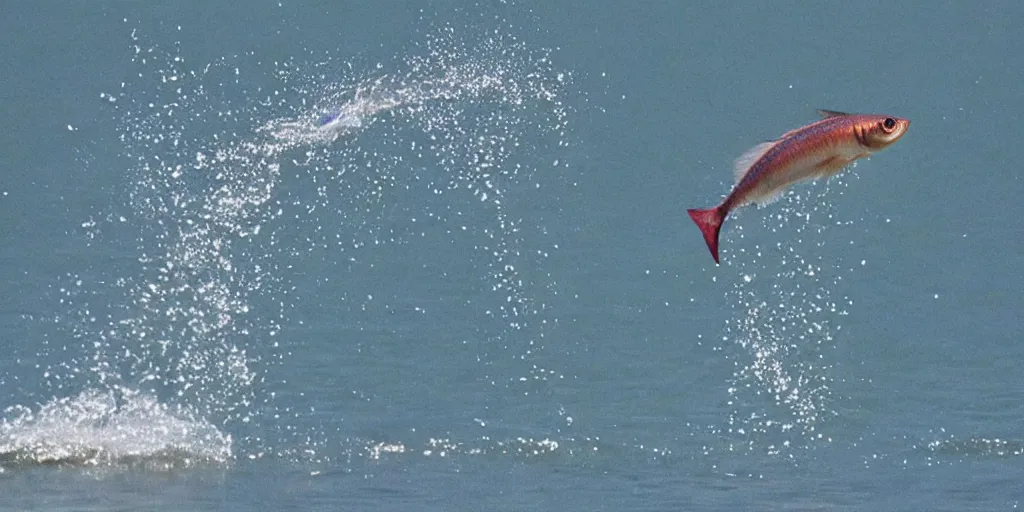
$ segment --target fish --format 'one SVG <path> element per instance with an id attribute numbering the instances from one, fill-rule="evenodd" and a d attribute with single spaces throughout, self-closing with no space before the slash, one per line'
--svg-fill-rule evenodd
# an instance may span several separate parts
<path id="1" fill-rule="evenodd" d="M 732 210 L 754 203 L 763 206 L 773 203 L 792 185 L 800 182 L 832 177 L 851 165 L 855 160 L 869 156 L 892 145 L 907 132 L 910 120 L 889 115 L 871 114 L 852 114 L 828 110 L 819 110 L 822 120 L 786 132 L 777 139 L 758 144 L 740 156 L 734 163 L 736 181 L 732 190 L 718 206 L 705 209 L 688 209 L 688 213 L 701 232 L 714 261 L 719 264 L 719 237 L 723 222 Z"/>
<path id="2" fill-rule="evenodd" d="M 323 131 L 344 131 L 348 129 L 360 128 L 362 125 L 362 121 L 360 117 L 356 115 L 342 111 L 338 111 L 329 114 L 321 118 L 318 123 L 318 127 Z"/>
<path id="3" fill-rule="evenodd" d="M 342 134 L 362 127 L 365 121 L 380 113 L 399 107 L 405 103 L 410 95 L 406 90 L 399 90 L 389 93 L 385 91 L 378 91 L 360 92 L 356 98 L 337 109 L 320 118 L 317 124 L 317 129 L 324 133 L 333 134 Z"/>

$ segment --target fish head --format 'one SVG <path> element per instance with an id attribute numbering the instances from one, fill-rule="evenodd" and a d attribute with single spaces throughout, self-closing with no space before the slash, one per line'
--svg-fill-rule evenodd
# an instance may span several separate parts
<path id="1" fill-rule="evenodd" d="M 909 120 L 893 116 L 879 115 L 866 116 L 861 122 L 861 129 L 863 134 L 863 139 L 867 146 L 873 150 L 880 150 L 886 148 L 901 138 L 906 132 L 910 124 Z"/>

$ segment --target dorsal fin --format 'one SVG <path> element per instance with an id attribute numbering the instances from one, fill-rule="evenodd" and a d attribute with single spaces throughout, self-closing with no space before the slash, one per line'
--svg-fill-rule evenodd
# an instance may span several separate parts
<path id="1" fill-rule="evenodd" d="M 846 116 L 850 115 L 850 114 L 843 112 L 829 110 L 823 109 L 818 109 L 818 113 L 825 119 L 833 117 Z"/>

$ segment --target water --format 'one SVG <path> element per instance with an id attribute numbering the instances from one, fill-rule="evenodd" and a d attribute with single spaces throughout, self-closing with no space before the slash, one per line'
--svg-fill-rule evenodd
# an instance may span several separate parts
<path id="1" fill-rule="evenodd" d="M 4 32 L 5 114 L 15 127 L 0 138 L 9 171 L 2 187 L 6 300 L 0 308 L 6 356 L 0 363 L 0 509 L 203 509 L 797 509 L 1001 510 L 1019 508 L 1022 465 L 1020 346 L 1020 179 L 1015 171 L 1022 72 L 1004 59 L 1005 49 L 1021 45 L 1017 4 L 966 6 L 779 6 L 770 10 L 673 4 L 595 5 L 586 12 L 545 4 L 291 6 L 266 3 L 241 9 L 193 6 L 42 6 L 21 12 Z M 829 182 L 800 185 L 772 206 L 739 210 L 724 225 L 721 266 L 715 266 L 684 209 L 714 204 L 731 184 L 731 161 L 751 145 L 814 119 L 814 108 L 893 113 L 913 120 L 905 139 Z"/>

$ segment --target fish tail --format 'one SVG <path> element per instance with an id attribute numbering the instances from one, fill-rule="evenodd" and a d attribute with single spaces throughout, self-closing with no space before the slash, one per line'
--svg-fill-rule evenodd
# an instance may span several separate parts
<path id="1" fill-rule="evenodd" d="M 717 264 L 719 263 L 719 236 L 723 222 L 729 210 L 721 205 L 716 207 L 707 209 L 691 209 L 687 210 L 690 216 L 701 231 L 708 248 Z"/>

